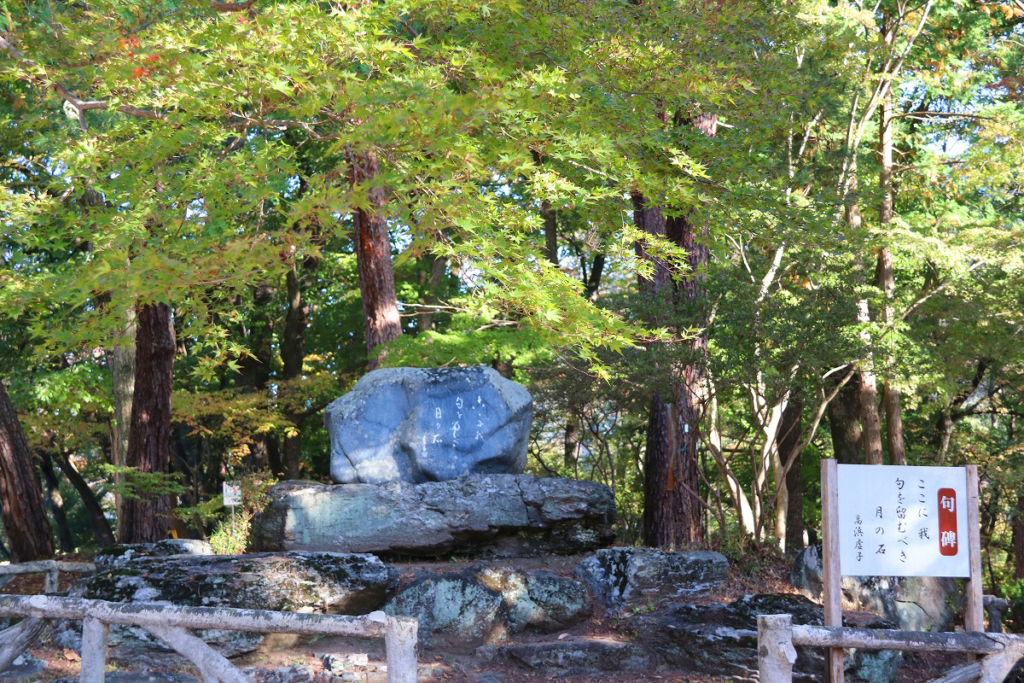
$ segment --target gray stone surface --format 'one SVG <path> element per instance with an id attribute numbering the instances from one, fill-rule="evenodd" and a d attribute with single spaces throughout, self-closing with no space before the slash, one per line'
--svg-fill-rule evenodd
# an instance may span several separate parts
<path id="1" fill-rule="evenodd" d="M 719 553 L 708 551 L 675 552 L 648 548 L 619 547 L 598 550 L 594 555 L 583 560 L 575 569 L 575 576 L 585 582 L 612 613 L 635 607 L 645 607 L 667 597 L 676 598 L 705 591 L 724 582 L 727 577 L 729 565 L 727 558 Z"/>
<path id="2" fill-rule="evenodd" d="M 46 662 L 33 656 L 29 653 L 24 653 L 15 659 L 12 665 L 0 672 L 0 681 L 17 681 L 33 679 L 46 670 Z"/>
<path id="3" fill-rule="evenodd" d="M 950 628 L 955 614 L 962 608 L 963 596 L 957 579 L 936 577 L 864 577 L 844 576 L 841 585 L 845 601 L 860 610 L 869 612 L 893 622 L 901 630 L 944 631 Z M 820 599 L 822 592 L 822 572 L 819 547 L 809 546 L 796 555 L 791 576 L 792 583 L 801 593 L 813 599 Z"/>
<path id="4" fill-rule="evenodd" d="M 642 671 L 651 668 L 651 658 L 640 645 L 604 638 L 566 640 L 553 642 L 517 644 L 497 648 L 496 659 L 508 661 L 521 667 L 548 675 L 567 676 L 598 674 L 605 672 Z"/>
<path id="5" fill-rule="evenodd" d="M 372 555 L 296 552 L 292 553 L 231 556 L 197 556 L 183 555 L 138 557 L 87 579 L 81 587 L 82 597 L 119 602 L 151 602 L 184 606 L 226 607 L 340 614 L 364 614 L 380 608 L 397 585 L 397 574 Z M 111 658 L 160 668 L 179 664 L 183 661 L 161 641 L 140 627 L 112 626 L 108 638 Z M 228 657 L 255 651 L 264 641 L 265 635 L 254 633 L 209 630 L 197 632 L 206 642 Z M 65 647 L 80 649 L 81 622 L 61 622 L 55 641 Z"/>
<path id="6" fill-rule="evenodd" d="M 331 403 L 324 411 L 324 423 L 331 441 L 331 477 L 337 484 L 446 481 L 470 473 L 521 473 L 525 465 L 532 413 L 532 399 L 525 387 L 504 378 L 489 367 L 429 369 L 391 368 L 376 370 L 362 377 L 349 393 Z"/>
<path id="7" fill-rule="evenodd" d="M 740 681 L 757 681 L 757 615 L 762 614 L 793 614 L 793 624 L 822 624 L 823 609 L 803 596 L 780 594 L 764 594 L 745 597 L 730 604 L 699 605 L 687 603 L 675 604 L 658 612 L 633 617 L 630 624 L 636 630 L 645 646 L 654 650 L 669 665 Z M 849 651 L 846 660 L 846 680 L 876 683 L 892 683 L 902 660 L 902 653 L 889 651 Z M 825 679 L 824 650 L 817 648 L 797 648 L 798 658 L 794 668 L 794 681 L 818 682 Z M 878 620 L 862 625 L 871 628 L 893 628 L 892 622 Z"/>
<path id="8" fill-rule="evenodd" d="M 408 483 L 328 485 L 291 481 L 276 485 L 270 492 L 270 503 L 254 521 L 251 541 L 256 549 L 266 551 L 309 550 L 431 556 L 457 554 L 499 557 L 529 556 L 548 553 L 571 554 L 599 548 L 613 540 L 614 498 L 609 488 L 601 483 L 506 474 L 502 475 L 468 475 L 456 480 L 413 485 Z"/>
<path id="9" fill-rule="evenodd" d="M 205 541 L 190 539 L 168 539 L 153 543 L 125 544 L 116 544 L 102 549 L 98 551 L 93 561 L 96 566 L 101 569 L 125 566 L 138 558 L 151 557 L 165 557 L 177 555 L 213 555 L 214 551 L 209 543 Z"/>
<path id="10" fill-rule="evenodd" d="M 591 612 L 591 605 L 584 586 L 580 582 L 543 571 L 526 572 L 516 569 L 483 565 L 475 565 L 462 572 L 437 574 L 424 571 L 387 603 L 384 609 L 391 614 L 419 618 L 419 637 L 427 646 L 439 646 L 466 651 L 486 641 L 500 639 L 520 632 L 549 633 L 561 631 L 585 619 Z"/>

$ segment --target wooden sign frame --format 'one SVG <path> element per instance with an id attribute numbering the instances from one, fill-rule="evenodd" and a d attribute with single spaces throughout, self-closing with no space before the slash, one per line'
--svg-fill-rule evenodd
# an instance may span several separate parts
<path id="1" fill-rule="evenodd" d="M 824 619 L 824 626 L 842 627 L 842 601 L 839 533 L 838 464 L 835 459 L 826 459 L 821 461 L 821 479 L 823 550 L 822 554 Z M 982 572 L 980 548 L 979 479 L 976 465 L 966 465 L 968 543 L 970 574 L 966 585 L 965 608 L 965 627 L 967 631 L 984 631 L 984 623 L 982 587 Z M 830 683 L 844 683 L 843 648 L 830 648 L 826 658 Z"/>

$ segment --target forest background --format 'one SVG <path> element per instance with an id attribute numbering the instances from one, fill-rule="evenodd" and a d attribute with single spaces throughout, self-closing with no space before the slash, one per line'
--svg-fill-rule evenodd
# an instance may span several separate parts
<path id="1" fill-rule="evenodd" d="M 9 0 L 0 3 L 0 465 L 1 555 L 23 560 L 121 541 L 213 535 L 225 550 L 244 547 L 244 534 L 221 524 L 220 486 L 225 479 L 246 481 L 248 519 L 274 478 L 327 479 L 329 447 L 319 413 L 370 368 L 485 364 L 528 386 L 536 399 L 529 471 L 605 482 L 617 496 L 620 541 L 667 547 L 716 546 L 740 558 L 813 544 L 819 519 L 818 462 L 980 465 L 986 581 L 991 592 L 1020 597 L 1024 570 L 1024 205 L 1024 3 L 975 0 L 763 0 L 747 3 L 653 0 L 395 0 L 338 2 L 297 0 Z"/>

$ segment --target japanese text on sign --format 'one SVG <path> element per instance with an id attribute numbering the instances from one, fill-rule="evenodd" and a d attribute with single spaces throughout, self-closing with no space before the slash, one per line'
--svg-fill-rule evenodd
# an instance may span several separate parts
<path id="1" fill-rule="evenodd" d="M 840 545 L 840 569 L 842 574 L 856 576 L 921 576 L 966 577 L 970 575 L 967 543 L 966 498 L 966 470 L 960 468 L 860 465 L 838 465 L 838 522 Z"/>

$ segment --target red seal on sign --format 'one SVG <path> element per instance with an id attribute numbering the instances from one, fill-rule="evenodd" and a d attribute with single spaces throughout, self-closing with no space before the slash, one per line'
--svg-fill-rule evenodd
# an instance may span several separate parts
<path id="1" fill-rule="evenodd" d="M 938 518 L 939 534 L 938 539 L 941 556 L 955 556 L 958 552 L 958 539 L 956 509 L 957 503 L 955 490 L 950 488 L 943 488 L 938 490 Z"/>

